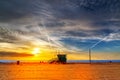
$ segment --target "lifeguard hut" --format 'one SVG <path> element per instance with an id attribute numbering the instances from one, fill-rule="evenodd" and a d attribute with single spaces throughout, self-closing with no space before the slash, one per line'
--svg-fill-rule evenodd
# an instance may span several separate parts
<path id="1" fill-rule="evenodd" d="M 66 63 L 67 61 L 66 54 L 57 54 L 59 64 L 60 63 Z"/>

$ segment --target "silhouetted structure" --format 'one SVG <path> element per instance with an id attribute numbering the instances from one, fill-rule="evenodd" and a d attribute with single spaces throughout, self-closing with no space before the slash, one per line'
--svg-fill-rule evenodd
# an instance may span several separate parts
<path id="1" fill-rule="evenodd" d="M 21 64 L 20 63 L 20 61 L 17 61 L 17 65 Z"/>
<path id="2" fill-rule="evenodd" d="M 66 55 L 67 54 L 59 54 L 57 55 L 58 59 L 58 62 L 61 63 L 66 63 L 67 60 Z"/>
<path id="3" fill-rule="evenodd" d="M 89 47 L 89 61 L 90 65 L 92 61 L 91 58 L 91 49 Z"/>

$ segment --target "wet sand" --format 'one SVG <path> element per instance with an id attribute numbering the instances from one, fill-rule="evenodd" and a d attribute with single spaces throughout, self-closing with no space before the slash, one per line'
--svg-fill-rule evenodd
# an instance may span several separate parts
<path id="1" fill-rule="evenodd" d="M 109 64 L 22 64 L 18 65 L 14 64 L 0 64 L 0 80 L 120 80 L 120 63 L 113 63 Z"/>

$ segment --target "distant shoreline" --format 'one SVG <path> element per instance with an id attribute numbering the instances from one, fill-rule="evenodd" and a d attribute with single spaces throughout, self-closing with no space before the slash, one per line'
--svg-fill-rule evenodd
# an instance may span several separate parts
<path id="1" fill-rule="evenodd" d="M 18 62 L 0 62 L 0 65 L 4 65 L 4 64 L 8 65 L 11 64 L 16 65 L 27 64 L 40 64 L 38 65 L 45 64 L 66 64 L 64 65 L 69 64 L 120 64 L 120 62 L 91 62 L 93 63 L 85 62 L 73 62 L 61 63 L 54 63 L 42 62 L 43 63 L 39 62 L 21 62 L 18 64 L 16 63 Z"/>

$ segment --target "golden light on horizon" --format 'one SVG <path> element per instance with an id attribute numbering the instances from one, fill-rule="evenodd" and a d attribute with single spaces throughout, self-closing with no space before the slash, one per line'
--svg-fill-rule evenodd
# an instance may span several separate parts
<path id="1" fill-rule="evenodd" d="M 41 52 L 40 48 L 34 48 L 32 52 L 32 54 L 37 55 L 40 53 L 41 53 Z"/>

